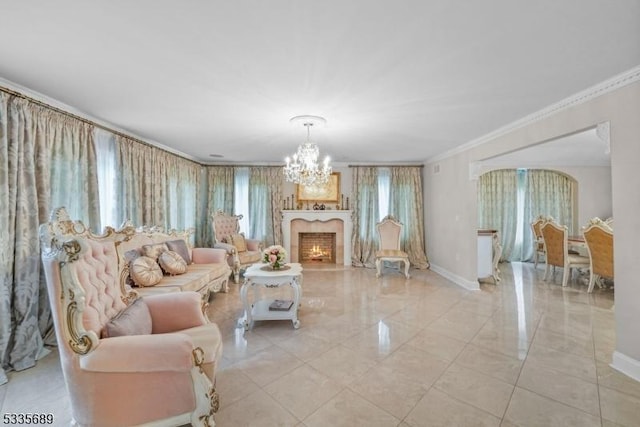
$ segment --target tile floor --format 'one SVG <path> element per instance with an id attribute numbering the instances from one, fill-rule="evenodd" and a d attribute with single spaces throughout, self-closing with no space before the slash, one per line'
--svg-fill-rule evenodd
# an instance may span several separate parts
<path id="1" fill-rule="evenodd" d="M 615 341 L 612 290 L 597 290 L 590 295 L 575 281 L 563 290 L 559 271 L 554 284 L 542 281 L 543 268 L 534 269 L 532 264 L 502 264 L 502 280 L 499 285 L 483 284 L 481 292 L 468 292 L 430 271 L 413 271 L 410 281 L 390 269 L 378 280 L 374 270 L 351 268 L 305 268 L 303 303 L 300 311 L 301 329 L 294 330 L 290 321 L 258 322 L 249 333 L 235 326 L 242 312 L 236 285 L 226 294 L 217 294 L 209 309 L 210 318 L 219 325 L 224 337 L 224 353 L 218 376 L 221 407 L 216 416 L 217 427 L 270 426 L 326 427 L 331 426 L 400 426 L 640 426 L 640 384 L 609 368 Z M 70 410 L 55 350 L 30 370 L 9 373 L 10 383 L 0 387 L 1 412 L 54 412 L 57 425 L 69 425 Z"/>

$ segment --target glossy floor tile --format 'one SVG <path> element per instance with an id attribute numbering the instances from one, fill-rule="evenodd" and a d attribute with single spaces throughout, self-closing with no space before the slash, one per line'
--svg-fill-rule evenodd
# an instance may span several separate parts
<path id="1" fill-rule="evenodd" d="M 299 314 L 301 327 L 294 330 L 291 321 L 258 321 L 249 332 L 236 326 L 243 313 L 236 284 L 231 286 L 229 294 L 216 294 L 208 310 L 209 318 L 220 326 L 225 344 L 217 381 L 222 406 L 216 416 L 217 427 L 280 426 L 302 427 L 355 426 L 411 427 L 432 426 L 640 426 L 640 384 L 608 367 L 615 344 L 613 290 L 597 289 L 589 296 L 585 286 L 573 282 L 566 288 L 542 281 L 545 265 L 501 264 L 502 280 L 498 285 L 483 283 L 479 292 L 466 291 L 433 272 L 413 270 L 411 280 L 389 269 L 378 280 L 373 269 L 305 266 L 304 291 Z M 9 373 L 10 382 L 0 387 L 0 409 L 4 412 L 54 412 L 56 425 L 68 425 L 71 419 L 69 403 L 55 350 L 33 369 Z M 278 288 L 272 296 L 287 298 L 286 288 Z"/>

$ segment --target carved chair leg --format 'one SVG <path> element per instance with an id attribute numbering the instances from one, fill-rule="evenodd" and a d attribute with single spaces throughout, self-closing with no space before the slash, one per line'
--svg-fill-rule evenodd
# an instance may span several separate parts
<path id="1" fill-rule="evenodd" d="M 404 260 L 404 270 L 405 276 L 407 279 L 410 278 L 409 272 L 410 264 L 408 260 Z"/>
<path id="2" fill-rule="evenodd" d="M 380 259 L 376 259 L 375 263 L 376 265 L 376 277 L 380 277 L 381 275 L 381 261 Z"/>
<path id="3" fill-rule="evenodd" d="M 547 281 L 548 275 L 550 271 L 550 265 L 547 263 L 546 265 L 544 278 L 542 279 L 545 281 Z"/>
<path id="4" fill-rule="evenodd" d="M 590 278 L 587 292 L 590 293 L 592 293 L 593 289 L 597 279 L 597 275 L 592 272 L 590 274 Z"/>
<path id="5" fill-rule="evenodd" d="M 565 266 L 563 269 L 563 273 L 562 286 L 565 287 L 567 286 L 570 274 L 571 274 L 571 269 L 569 266 Z"/>

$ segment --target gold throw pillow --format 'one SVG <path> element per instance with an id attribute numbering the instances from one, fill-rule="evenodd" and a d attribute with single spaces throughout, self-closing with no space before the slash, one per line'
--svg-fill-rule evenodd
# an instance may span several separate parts
<path id="1" fill-rule="evenodd" d="M 234 234 L 229 236 L 230 243 L 236 248 L 237 252 L 246 252 L 247 250 L 246 242 L 243 234 Z"/>
<path id="2" fill-rule="evenodd" d="M 159 262 L 160 266 L 167 274 L 172 275 L 177 275 L 184 274 L 187 269 L 187 265 L 185 261 L 179 253 L 172 251 L 166 251 L 159 255 Z"/>
<path id="3" fill-rule="evenodd" d="M 162 270 L 155 260 L 149 257 L 141 256 L 132 261 L 130 265 L 130 275 L 136 285 L 142 287 L 154 286 L 159 283 L 163 276 Z"/>

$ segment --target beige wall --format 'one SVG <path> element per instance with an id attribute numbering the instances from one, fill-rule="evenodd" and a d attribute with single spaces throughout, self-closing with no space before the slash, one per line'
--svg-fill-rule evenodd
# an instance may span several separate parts
<path id="1" fill-rule="evenodd" d="M 476 182 L 469 179 L 469 163 L 484 159 L 592 127 L 599 123 L 610 121 L 611 141 L 612 212 L 615 219 L 615 310 L 617 339 L 614 366 L 640 380 L 640 339 L 636 331 L 640 321 L 640 265 L 637 254 L 637 244 L 640 240 L 640 198 L 638 170 L 640 166 L 640 83 L 636 82 L 556 113 L 445 159 L 427 163 L 425 177 L 425 215 L 427 250 L 432 263 L 447 270 L 452 274 L 470 281 L 476 280 L 476 248 L 475 244 L 476 204 Z M 433 169 L 438 164 L 441 172 L 434 174 Z"/>

